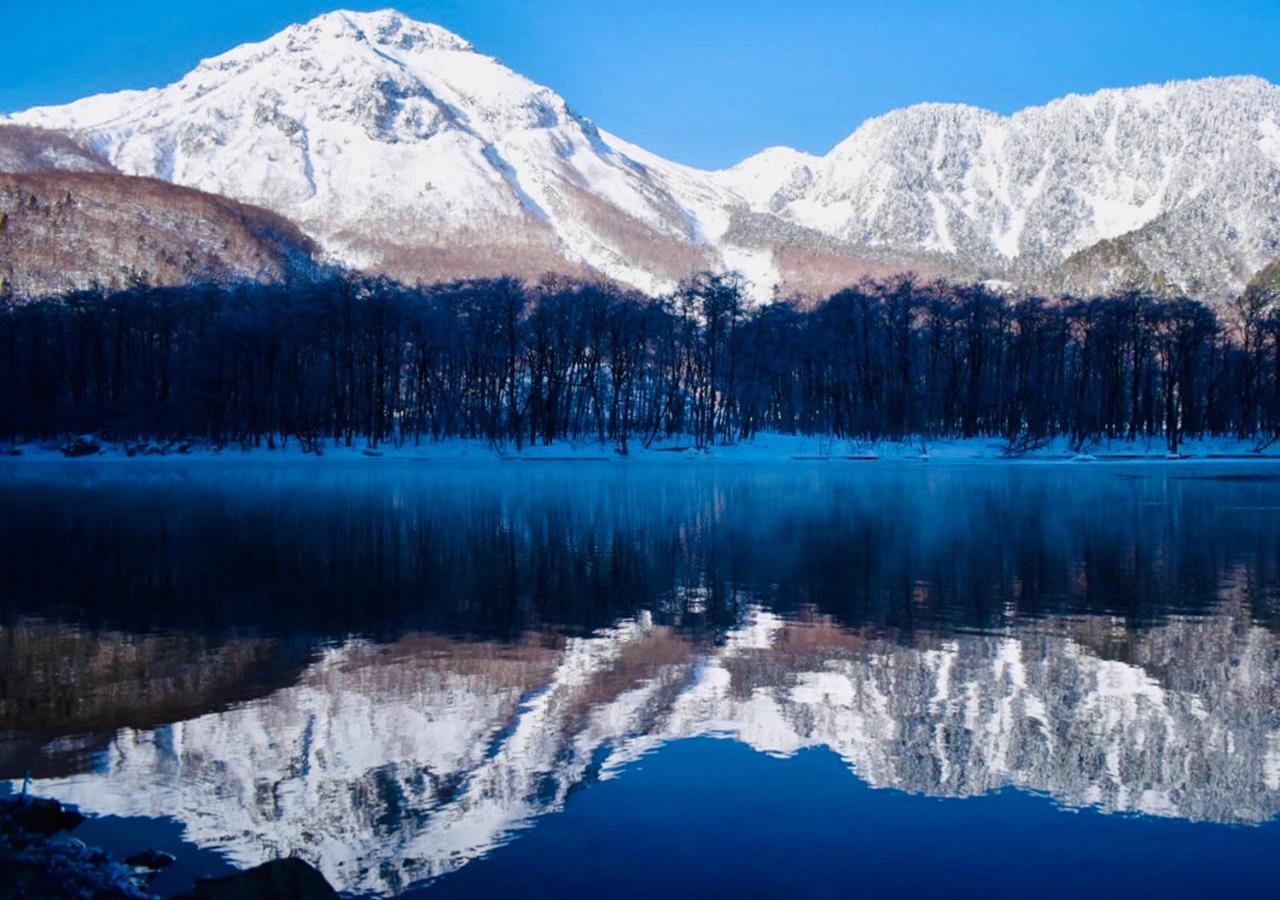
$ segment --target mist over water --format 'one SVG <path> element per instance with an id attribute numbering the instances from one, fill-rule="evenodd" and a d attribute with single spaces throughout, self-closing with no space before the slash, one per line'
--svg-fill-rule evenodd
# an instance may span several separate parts
<path id="1" fill-rule="evenodd" d="M 763 896 L 856 882 L 867 892 L 1017 893 L 992 876 L 1045 878 L 1050 895 L 1195 894 L 1226 870 L 1237 886 L 1264 886 L 1280 842 L 1280 475 L 1264 465 L 654 464 L 518 463 L 378 464 L 8 464 L 0 488 L 0 778 L 36 774 L 35 790 L 166 832 L 242 866 L 294 852 L 315 862 L 341 891 L 382 894 L 574 893 L 611 879 L 613 893 Z"/>

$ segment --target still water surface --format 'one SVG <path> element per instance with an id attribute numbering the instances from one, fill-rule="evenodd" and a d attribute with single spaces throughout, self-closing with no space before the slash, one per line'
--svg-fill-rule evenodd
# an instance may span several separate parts
<path id="1" fill-rule="evenodd" d="M 194 877 L 293 853 L 312 859 L 344 893 L 419 897 L 886 896 L 1275 896 L 1280 860 L 1280 469 L 1235 464 L 1023 465 L 796 463 L 780 465 L 378 464 L 5 463 L 0 478 L 0 779 L 34 775 L 35 787 L 96 815 L 80 836 L 125 851 L 157 846 L 180 857 L 156 888 L 179 891 Z"/>

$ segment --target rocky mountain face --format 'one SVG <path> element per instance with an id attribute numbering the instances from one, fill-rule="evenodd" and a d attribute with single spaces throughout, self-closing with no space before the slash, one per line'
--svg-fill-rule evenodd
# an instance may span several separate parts
<path id="1" fill-rule="evenodd" d="M 749 183 L 751 198 L 793 221 L 856 243 L 934 251 L 954 261 L 957 271 L 1080 291 L 1098 290 L 1129 278 L 1209 298 L 1238 294 L 1253 274 L 1280 252 L 1280 88 L 1258 78 L 1225 78 L 1071 96 L 1006 117 L 968 106 L 929 104 L 904 109 L 870 121 L 821 159 L 772 151 L 738 166 L 736 177 Z"/>
<path id="2" fill-rule="evenodd" d="M 256 700 L 158 728 L 121 730 L 86 774 L 40 781 L 36 787 L 95 813 L 177 817 L 191 841 L 223 849 L 241 867 L 293 852 L 312 860 L 343 891 L 391 893 L 456 869 L 508 840 L 538 816 L 561 810 L 584 781 L 626 776 L 627 764 L 668 742 L 699 736 L 729 736 L 762 752 L 786 756 L 807 748 L 827 748 L 870 785 L 940 797 L 969 797 L 1011 786 L 1047 796 L 1064 807 L 1245 824 L 1268 821 L 1280 813 L 1280 658 L 1274 632 L 1253 623 L 1243 599 L 1228 600 L 1214 616 L 1178 617 L 1139 631 L 1105 619 L 1052 618 L 996 633 L 921 634 L 906 642 L 846 629 L 822 615 L 783 618 L 758 608 L 713 644 L 639 615 L 585 637 L 533 636 L 516 642 L 458 641 L 414 633 L 384 645 L 357 640 L 324 650 L 295 683 Z"/>
<path id="3" fill-rule="evenodd" d="M 665 290 L 696 268 L 731 268 L 744 272 L 761 298 L 776 289 L 820 292 L 860 277 L 910 269 L 929 275 L 1001 279 L 1046 290 L 1094 291 L 1132 282 L 1213 299 L 1237 295 L 1256 271 L 1280 253 L 1280 89 L 1258 78 L 1214 79 L 1072 96 L 1007 117 L 968 106 L 925 104 L 870 120 L 824 157 L 776 147 L 723 172 L 706 172 L 672 163 L 598 129 L 551 90 L 533 83 L 444 29 L 386 10 L 375 13 L 333 12 L 208 60 L 170 87 L 118 93 L 14 114 L 9 122 L 62 131 L 127 174 L 157 178 L 267 207 L 295 221 L 338 262 L 413 280 L 505 273 L 603 275 L 651 291 Z"/>

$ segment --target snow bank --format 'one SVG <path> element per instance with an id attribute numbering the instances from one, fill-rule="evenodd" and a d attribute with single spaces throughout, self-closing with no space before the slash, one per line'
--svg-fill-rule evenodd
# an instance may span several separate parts
<path id="1" fill-rule="evenodd" d="M 34 442 L 0 448 L 0 464 L 26 461 L 117 462 L 141 465 L 193 461 L 363 462 L 406 461 L 512 463 L 582 462 L 599 464 L 804 463 L 867 465 L 879 462 L 1008 463 L 1084 463 L 1280 461 L 1280 447 L 1257 453 L 1258 441 L 1227 438 L 1187 440 L 1176 458 L 1170 455 L 1163 440 L 1095 443 L 1076 453 L 1065 438 L 1057 438 L 1040 447 L 1021 453 L 1011 452 L 1008 441 L 998 437 L 938 440 L 919 438 L 903 441 L 880 441 L 763 433 L 750 440 L 698 449 L 692 439 L 656 440 L 650 447 L 633 440 L 625 456 L 614 442 L 565 441 L 517 447 L 514 442 L 495 444 L 482 440 L 453 439 L 372 447 L 362 440 L 350 446 L 331 440 L 320 445 L 319 451 L 306 451 L 295 439 L 277 448 L 199 445 L 129 445 L 97 441 L 98 451 L 71 459 L 61 451 L 70 442 Z"/>

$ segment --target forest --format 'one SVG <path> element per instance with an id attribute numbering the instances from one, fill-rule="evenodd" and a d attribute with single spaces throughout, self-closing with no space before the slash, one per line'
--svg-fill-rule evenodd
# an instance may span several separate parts
<path id="1" fill-rule="evenodd" d="M 784 300 L 752 307 L 736 275 L 701 274 L 660 299 L 608 285 L 549 278 L 532 285 L 508 278 L 412 287 L 379 278 L 344 276 L 312 283 L 159 288 L 140 286 L 114 293 L 84 292 L 0 309 L 0 439 L 12 442 L 91 434 L 113 440 L 184 439 L 220 445 L 322 447 L 330 441 L 373 448 L 461 437 L 516 447 L 565 439 L 609 441 L 618 451 L 679 437 L 700 448 L 771 432 L 869 439 L 999 436 L 1013 455 L 1065 435 L 1076 449 L 1109 439 L 1163 441 L 1174 453 L 1187 437 L 1232 436 L 1256 440 L 1259 449 L 1280 438 L 1280 311 L 1256 295 L 1217 309 L 1190 299 L 1166 300 L 1135 293 L 1085 299 L 1012 298 L 984 286 L 918 282 L 909 277 L 859 283 L 815 304 Z"/>

